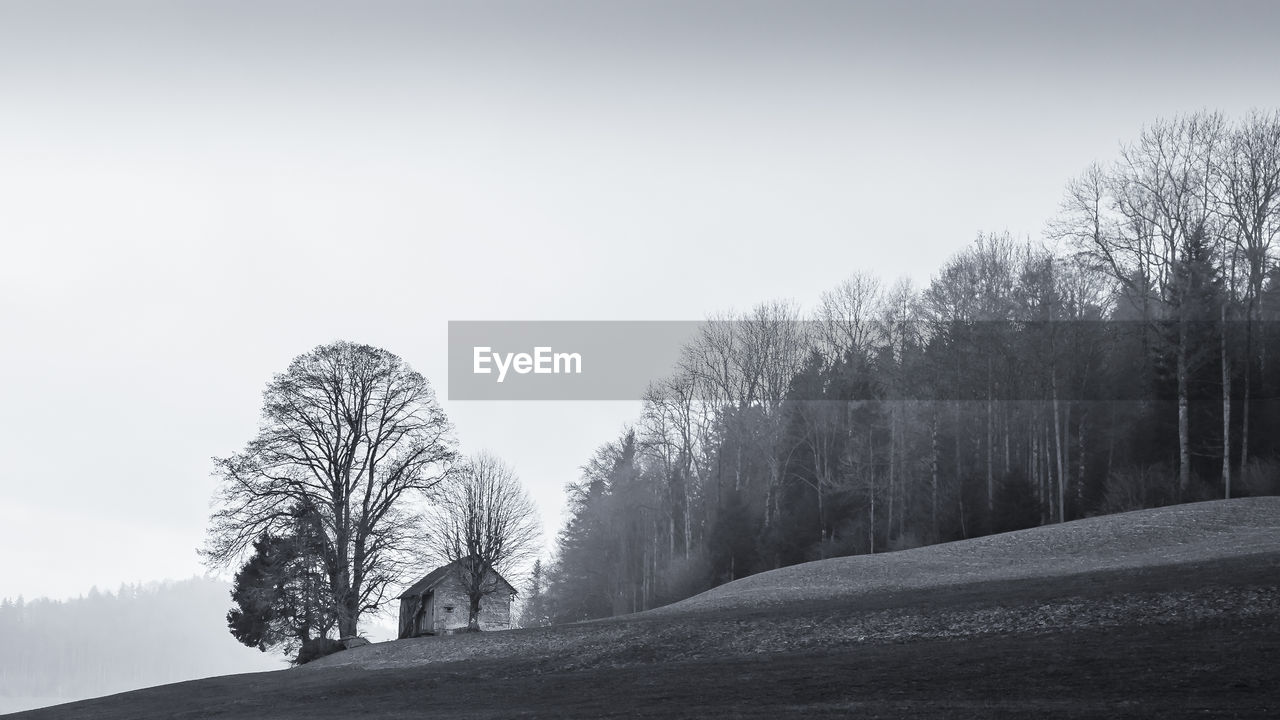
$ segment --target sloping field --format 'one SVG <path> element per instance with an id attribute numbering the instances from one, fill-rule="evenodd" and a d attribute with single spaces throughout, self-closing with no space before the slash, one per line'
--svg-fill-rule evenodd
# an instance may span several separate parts
<path id="1" fill-rule="evenodd" d="M 1280 496 L 1204 502 L 1118 514 L 897 552 L 830 559 L 792 566 L 744 578 L 652 612 L 675 613 L 736 607 L 760 607 L 778 603 L 839 598 L 980 582 L 1063 576 L 1101 570 L 1118 570 L 1210 561 L 1253 554 L 1280 551 Z"/>
<path id="2" fill-rule="evenodd" d="M 1196 579 L 1197 567 L 1216 564 L 1244 571 L 1271 565 L 1280 557 L 1280 497 L 1216 501 L 1114 515 L 899 552 L 822 560 L 754 575 L 663 608 L 618 618 L 533 630 L 423 638 L 370 645 L 317 661 L 301 669 L 341 666 L 380 669 L 479 659 L 524 658 L 547 663 L 547 669 L 563 670 L 731 655 L 749 655 L 798 648 L 841 648 L 854 644 L 1168 623 L 1210 619 L 1251 618 L 1280 612 L 1280 588 L 1252 582 L 1227 588 Z M 1165 568 L 1161 582 L 1145 584 L 1128 576 L 1117 586 L 1117 576 Z M 1193 575 L 1184 582 L 1174 580 L 1181 574 Z"/>
<path id="3" fill-rule="evenodd" d="M 826 560 L 753 576 L 658 610 L 620 618 L 546 628 L 406 640 L 359 647 L 292 670 L 200 680 L 34 711 L 20 718 L 135 720 L 181 717 L 262 718 L 293 720 L 324 718 L 693 717 L 844 717 L 982 718 L 997 717 L 1280 717 L 1280 688 L 1274 683 L 1275 661 L 1280 658 L 1280 497 L 1212 502 L 1113 516 L 890 554 Z"/>

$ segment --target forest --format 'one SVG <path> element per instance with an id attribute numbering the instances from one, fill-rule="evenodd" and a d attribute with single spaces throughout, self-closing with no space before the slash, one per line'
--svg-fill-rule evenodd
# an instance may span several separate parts
<path id="1" fill-rule="evenodd" d="M 0 711 L 18 710 L 24 703 L 32 706 L 90 697 L 148 686 L 214 675 L 282 667 L 284 663 L 241 646 L 226 632 L 224 621 L 230 585 L 211 578 L 196 578 L 173 582 L 121 585 L 116 591 L 93 589 L 86 595 L 66 600 L 7 598 L 0 600 L 0 628 L 6 648 L 0 655 Z"/>
<path id="2" fill-rule="evenodd" d="M 1208 111 L 1154 121 L 1123 143 L 1109 161 L 1092 165 L 1066 184 L 1060 209 L 1037 239 L 985 232 L 946 262 L 923 288 L 859 273 L 824 293 L 814 309 L 782 301 L 710 317 L 670 375 L 651 384 L 635 422 L 589 457 L 578 480 L 567 486 L 568 518 L 549 561 L 537 565 L 525 591 L 523 624 L 531 626 L 615 615 L 653 608 L 753 573 L 811 560 L 896 550 L 1121 511 L 1206 499 L 1279 493 L 1280 361 L 1280 277 L 1272 244 L 1280 230 L 1280 113 L 1255 111 L 1234 119 Z"/>

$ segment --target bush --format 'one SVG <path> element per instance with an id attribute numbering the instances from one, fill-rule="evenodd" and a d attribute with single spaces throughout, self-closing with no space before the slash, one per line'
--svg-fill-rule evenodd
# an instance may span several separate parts
<path id="1" fill-rule="evenodd" d="M 303 643 L 294 662 L 295 665 L 302 665 L 325 656 L 330 655 L 345 649 L 344 645 L 338 640 L 323 637 L 309 640 Z"/>

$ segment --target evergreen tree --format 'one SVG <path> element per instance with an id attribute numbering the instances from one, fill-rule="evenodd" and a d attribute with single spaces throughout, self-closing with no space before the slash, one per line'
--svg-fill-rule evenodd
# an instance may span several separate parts
<path id="1" fill-rule="evenodd" d="M 294 510 L 293 534 L 282 536 L 264 534 L 254 542 L 252 555 L 235 576 L 231 596 L 235 606 L 227 614 L 228 629 L 242 644 L 264 651 L 279 650 L 291 655 L 307 641 L 320 637 L 327 637 L 336 624 L 336 615 L 323 572 L 323 541 L 318 539 L 314 515 L 301 510 Z"/>

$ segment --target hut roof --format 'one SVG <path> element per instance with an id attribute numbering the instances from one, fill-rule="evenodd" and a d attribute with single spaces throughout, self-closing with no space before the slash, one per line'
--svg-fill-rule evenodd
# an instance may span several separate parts
<path id="1" fill-rule="evenodd" d="M 447 565 L 437 568 L 412 585 L 403 593 L 397 599 L 422 595 L 433 589 L 445 580 L 458 567 L 462 560 L 457 560 Z M 516 589 L 495 570 L 491 570 L 497 577 L 501 585 L 505 586 L 511 594 L 517 594 Z"/>

